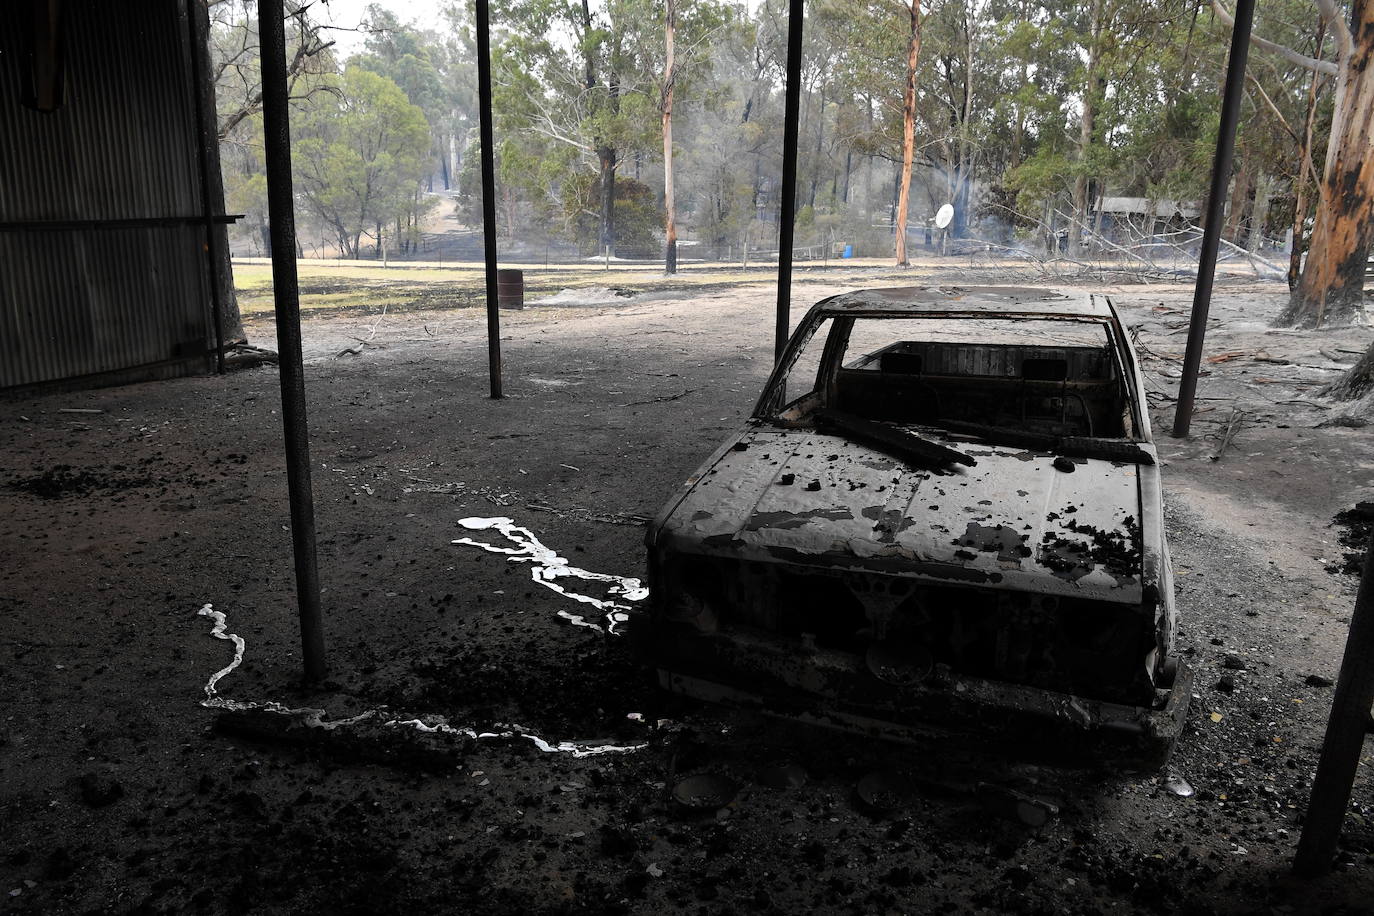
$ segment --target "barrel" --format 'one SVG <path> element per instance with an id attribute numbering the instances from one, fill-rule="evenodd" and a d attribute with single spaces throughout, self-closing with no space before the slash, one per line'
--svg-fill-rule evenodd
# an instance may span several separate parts
<path id="1" fill-rule="evenodd" d="M 497 269 L 497 300 L 499 308 L 512 309 L 523 309 L 524 286 L 523 271 L 519 269 Z"/>

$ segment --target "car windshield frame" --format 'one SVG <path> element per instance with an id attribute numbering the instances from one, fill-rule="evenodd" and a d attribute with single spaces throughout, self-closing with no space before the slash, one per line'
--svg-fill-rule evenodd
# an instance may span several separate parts
<path id="1" fill-rule="evenodd" d="M 1103 331 L 1130 415 L 1131 425 L 1128 435 L 1121 437 L 1092 437 L 1101 441 L 1147 443 L 1151 441 L 1137 366 L 1114 308 L 1106 314 L 1060 313 L 1031 309 L 997 313 L 957 309 L 921 310 L 880 308 L 864 309 L 827 309 L 827 299 L 813 307 L 798 325 L 768 380 L 752 414 L 753 419 L 773 424 L 793 425 L 781 416 L 782 412 L 833 383 L 842 365 L 854 324 L 860 320 L 908 319 L 946 322 L 963 320 L 980 322 L 997 321 L 1011 325 L 1019 321 L 1067 322 L 1098 327 Z M 807 380 L 806 394 L 787 399 L 787 384 L 797 363 L 817 332 L 827 321 L 831 322 L 815 380 Z M 980 437 L 995 440 L 999 431 L 1014 435 L 1017 430 L 988 427 Z M 938 429 L 950 429 L 937 422 L 923 424 Z"/>

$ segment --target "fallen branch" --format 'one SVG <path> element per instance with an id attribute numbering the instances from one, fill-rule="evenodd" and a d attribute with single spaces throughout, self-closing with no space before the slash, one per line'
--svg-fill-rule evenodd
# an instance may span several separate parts
<path id="1" fill-rule="evenodd" d="M 383 349 L 386 348 L 379 345 L 371 344 L 368 341 L 357 338 L 352 338 L 359 341 L 356 346 L 343 349 L 335 356 L 338 358 L 348 355 L 359 355 L 370 346 L 374 348 Z"/>
<path id="2" fill-rule="evenodd" d="M 1259 263 L 1278 273 L 1285 273 L 1286 269 L 1266 259 L 1260 257 L 1228 240 L 1223 237 L 1219 239 L 1221 244 L 1227 246 L 1248 259 L 1253 263 Z M 1257 277 L 1260 272 L 1256 271 Z"/>
<path id="3" fill-rule="evenodd" d="M 1212 461 L 1219 461 L 1235 437 L 1238 432 L 1244 417 L 1244 411 L 1239 408 L 1233 408 L 1224 433 L 1216 450 L 1209 456 Z"/>
<path id="4" fill-rule="evenodd" d="M 625 407 L 636 406 L 675 401 L 692 393 L 701 389 L 697 388 L 690 388 L 674 395 L 656 397 L 649 400 L 630 402 L 619 406 L 623 408 Z"/>
<path id="5" fill-rule="evenodd" d="M 1161 353 L 1153 349 L 1144 343 L 1140 335 L 1140 329 L 1137 325 L 1129 328 L 1128 333 L 1137 351 L 1153 359 L 1178 361 L 1183 359 L 1182 354 L 1171 354 Z"/>
<path id="6" fill-rule="evenodd" d="M 358 342 L 358 346 L 345 348 L 338 353 L 335 358 L 340 358 L 346 355 L 360 355 L 370 344 L 370 342 L 377 332 L 380 323 L 386 314 L 389 304 L 384 304 L 383 308 L 381 313 L 371 327 L 369 335 L 365 338 L 352 337 Z M 380 345 L 370 345 L 379 348 L 385 348 Z"/>
<path id="7" fill-rule="evenodd" d="M 250 345 L 244 342 L 239 342 L 225 349 L 225 363 L 226 369 L 240 369 L 251 368 L 263 365 L 275 365 L 279 363 L 278 354 L 274 351 Z"/>

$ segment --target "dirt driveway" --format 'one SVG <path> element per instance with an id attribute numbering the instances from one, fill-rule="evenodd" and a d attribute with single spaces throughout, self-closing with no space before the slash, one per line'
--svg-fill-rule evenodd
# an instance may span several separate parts
<path id="1" fill-rule="evenodd" d="M 1331 412 L 1314 393 L 1368 343 L 1368 331 L 1267 333 L 1282 287 L 1254 283 L 1219 287 L 1202 398 L 1192 441 L 1167 439 L 1191 287 L 1129 286 L 1109 291 L 1140 335 L 1163 457 L 1185 647 L 1198 676 L 1187 728 L 1166 773 L 1083 774 L 1007 765 L 999 778 L 1057 803 L 1060 814 L 1038 831 L 997 817 L 959 789 L 915 791 L 891 811 L 866 810 L 854 793 L 865 774 L 940 759 L 940 747 L 894 748 L 663 699 L 598 608 L 531 580 L 533 546 L 464 519 L 510 517 L 571 566 L 612 579 L 556 579 L 564 590 L 628 605 L 643 564 L 639 524 L 751 408 L 771 360 L 772 287 L 656 293 L 600 306 L 544 306 L 502 315 L 507 398 L 487 399 L 483 314 L 476 310 L 336 314 L 307 320 L 305 332 L 314 478 L 331 677 L 321 690 L 301 689 L 276 370 L 0 402 L 0 549 L 0 908 L 7 912 L 532 913 L 699 912 L 1366 912 L 1374 889 L 1374 785 L 1362 767 L 1338 872 L 1311 885 L 1287 878 L 1353 599 L 1353 580 L 1324 569 L 1342 559 L 1331 517 L 1374 490 L 1374 457 L 1366 430 L 1317 425 Z M 251 714 L 214 725 L 221 711 L 202 707 L 208 678 L 235 660 L 234 642 L 214 638 L 207 603 L 243 642 L 241 663 L 215 684 L 221 701 L 320 708 L 342 727 L 261 734 Z M 697 772 L 725 773 L 741 788 L 728 806 L 690 811 L 669 796 L 678 779 Z M 877 271 L 799 282 L 797 302 L 896 277 Z M 271 323 L 253 318 L 249 336 L 271 347 Z M 457 539 L 528 552 L 515 559 Z M 1219 461 L 1210 458 L 1231 425 L 1236 433 Z"/>

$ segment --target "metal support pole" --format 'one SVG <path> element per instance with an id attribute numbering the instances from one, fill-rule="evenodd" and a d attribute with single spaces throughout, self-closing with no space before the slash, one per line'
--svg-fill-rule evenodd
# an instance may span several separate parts
<path id="1" fill-rule="evenodd" d="M 490 41 L 488 0 L 476 0 L 476 29 L 479 87 L 480 134 L 485 276 L 487 299 L 487 327 L 490 385 L 490 398 L 502 399 L 502 362 L 500 348 L 500 333 L 497 264 L 493 129 L 491 93 Z"/>
<path id="2" fill-rule="evenodd" d="M 1374 698 L 1374 535 L 1373 531 L 1366 547 L 1366 556 L 1318 766 L 1294 863 L 1294 872 L 1303 877 L 1314 877 L 1328 872 L 1331 868 L 1364 744 L 1367 723 Z"/>
<path id="3" fill-rule="evenodd" d="M 803 30 L 803 0 L 790 0 L 788 42 L 786 70 L 784 136 L 779 243 L 777 306 L 775 334 L 775 363 L 781 359 L 789 335 L 790 325 L 789 317 L 794 233 L 800 93 L 800 77 Z"/>
<path id="4" fill-rule="evenodd" d="M 1189 432 L 1203 347 L 1223 221 L 1223 210 L 1234 150 L 1254 9 L 1254 0 L 1238 0 L 1226 76 L 1216 153 L 1213 165 L 1202 247 L 1200 252 L 1194 300 L 1172 434 L 1173 438 L 1186 438 Z"/>
<path id="5" fill-rule="evenodd" d="M 283 0 L 258 0 L 263 103 L 264 139 L 273 281 L 279 357 L 279 371 L 292 537 L 305 675 L 308 680 L 320 679 L 326 672 L 321 611 L 302 355 L 286 70 Z"/>

